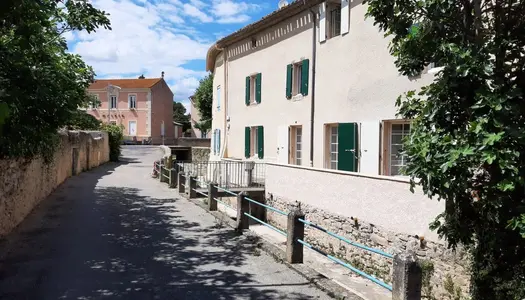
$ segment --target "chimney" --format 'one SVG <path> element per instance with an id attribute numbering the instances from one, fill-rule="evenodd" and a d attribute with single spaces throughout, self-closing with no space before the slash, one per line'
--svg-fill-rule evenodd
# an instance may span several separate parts
<path id="1" fill-rule="evenodd" d="M 139 79 L 145 79 L 144 75 L 142 73 L 142 75 L 137 78 Z"/>
<path id="2" fill-rule="evenodd" d="M 164 78 L 164 76 L 165 72 L 163 70 L 161 74 L 162 78 Z"/>

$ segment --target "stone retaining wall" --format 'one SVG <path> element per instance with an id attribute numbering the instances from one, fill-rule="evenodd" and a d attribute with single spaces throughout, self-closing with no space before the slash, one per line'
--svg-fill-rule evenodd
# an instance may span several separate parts
<path id="1" fill-rule="evenodd" d="M 301 209 L 305 214 L 307 220 L 352 241 L 393 254 L 410 250 L 416 252 L 419 258 L 425 261 L 427 272 L 430 261 L 434 268 L 429 285 L 424 286 L 424 295 L 432 294 L 433 298 L 426 299 L 448 299 L 449 294 L 445 289 L 445 282 L 449 276 L 456 286 L 461 287 L 464 296 L 467 295 L 469 279 L 467 261 L 462 250 L 454 252 L 443 244 L 423 239 L 417 236 L 393 232 L 358 219 L 353 217 L 343 217 L 306 204 L 300 203 Z M 313 228 L 306 227 L 306 240 L 313 245 L 348 262 L 354 266 L 390 284 L 392 280 L 392 260 L 385 257 L 350 245 Z M 267 194 L 267 204 L 283 211 L 288 212 L 299 203 L 272 196 Z M 277 227 L 285 230 L 287 225 L 287 218 L 267 210 L 267 218 L 270 223 Z"/>
<path id="2" fill-rule="evenodd" d="M 7 160 L 0 160 L 0 201 L 0 237 L 6 235 L 22 221 L 40 201 L 44 199 L 58 186 L 69 177 L 102 164 L 109 161 L 109 148 L 107 132 L 87 132 L 71 131 L 60 133 L 60 143 L 54 155 L 53 161 L 47 164 L 40 158 L 29 160 L 20 158 Z"/>

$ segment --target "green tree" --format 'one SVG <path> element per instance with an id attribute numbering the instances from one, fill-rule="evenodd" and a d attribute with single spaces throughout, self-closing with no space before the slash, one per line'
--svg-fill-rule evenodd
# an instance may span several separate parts
<path id="1" fill-rule="evenodd" d="M 74 30 L 83 30 L 90 33 L 101 27 L 110 29 L 107 15 L 102 11 L 96 9 L 86 0 L 2 0 L 0 6 L 0 125 L 2 129 L 0 139 L 0 157 L 13 157 L 18 156 L 29 157 L 40 154 L 47 158 L 51 157 L 55 145 L 57 130 L 65 126 L 76 112 L 78 107 L 85 107 L 87 103 L 86 90 L 94 77 L 94 71 L 83 62 L 80 56 L 68 53 L 67 44 L 62 34 Z"/>
<path id="2" fill-rule="evenodd" d="M 474 299 L 525 299 L 525 104 L 524 100 L 525 82 L 525 23 L 523 19 L 525 1 L 515 0 L 470 0 L 454 1 L 432 0 L 368 0 L 368 14 L 391 40 L 390 51 L 400 72 L 405 75 L 417 75 L 431 62 L 444 66 L 433 82 L 419 92 L 411 91 L 398 99 L 399 113 L 401 117 L 413 120 L 412 130 L 405 143 L 405 150 L 410 162 L 405 171 L 412 179 L 412 188 L 416 177 L 426 195 L 446 201 L 445 210 L 431 225 L 454 247 L 464 244 L 472 255 L 471 293 Z"/>
<path id="3" fill-rule="evenodd" d="M 191 128 L 190 116 L 187 113 L 186 109 L 182 103 L 178 102 L 174 102 L 173 107 L 173 120 L 182 124 L 183 126 L 182 130 L 184 132 L 190 128 Z"/>
<path id="4" fill-rule="evenodd" d="M 194 125 L 199 127 L 200 130 L 204 132 L 208 132 L 211 128 L 212 113 L 213 93 L 213 74 L 209 74 L 201 80 L 197 89 L 194 96 L 195 98 L 195 105 L 200 115 L 200 123 Z"/>
<path id="5" fill-rule="evenodd" d="M 101 122 L 93 116 L 81 110 L 77 110 L 77 111 L 73 113 L 72 117 L 67 124 L 67 128 L 71 130 L 100 130 L 101 126 Z"/>

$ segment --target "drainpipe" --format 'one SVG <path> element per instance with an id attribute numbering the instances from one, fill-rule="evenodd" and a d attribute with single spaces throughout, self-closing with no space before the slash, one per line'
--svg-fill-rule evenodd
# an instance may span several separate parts
<path id="1" fill-rule="evenodd" d="M 312 38 L 312 86 L 311 103 L 310 138 L 310 167 L 313 167 L 314 151 L 314 128 L 315 106 L 315 94 L 316 72 L 316 53 L 317 35 L 316 28 L 317 14 L 310 7 L 310 13 L 311 11 L 313 21 Z"/>

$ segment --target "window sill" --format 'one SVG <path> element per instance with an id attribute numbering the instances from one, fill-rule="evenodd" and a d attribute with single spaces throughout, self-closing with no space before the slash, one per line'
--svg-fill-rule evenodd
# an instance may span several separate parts
<path id="1" fill-rule="evenodd" d="M 299 101 L 303 99 L 304 97 L 304 95 L 302 94 L 298 94 L 294 96 L 292 96 L 290 100 L 293 101 Z"/>

